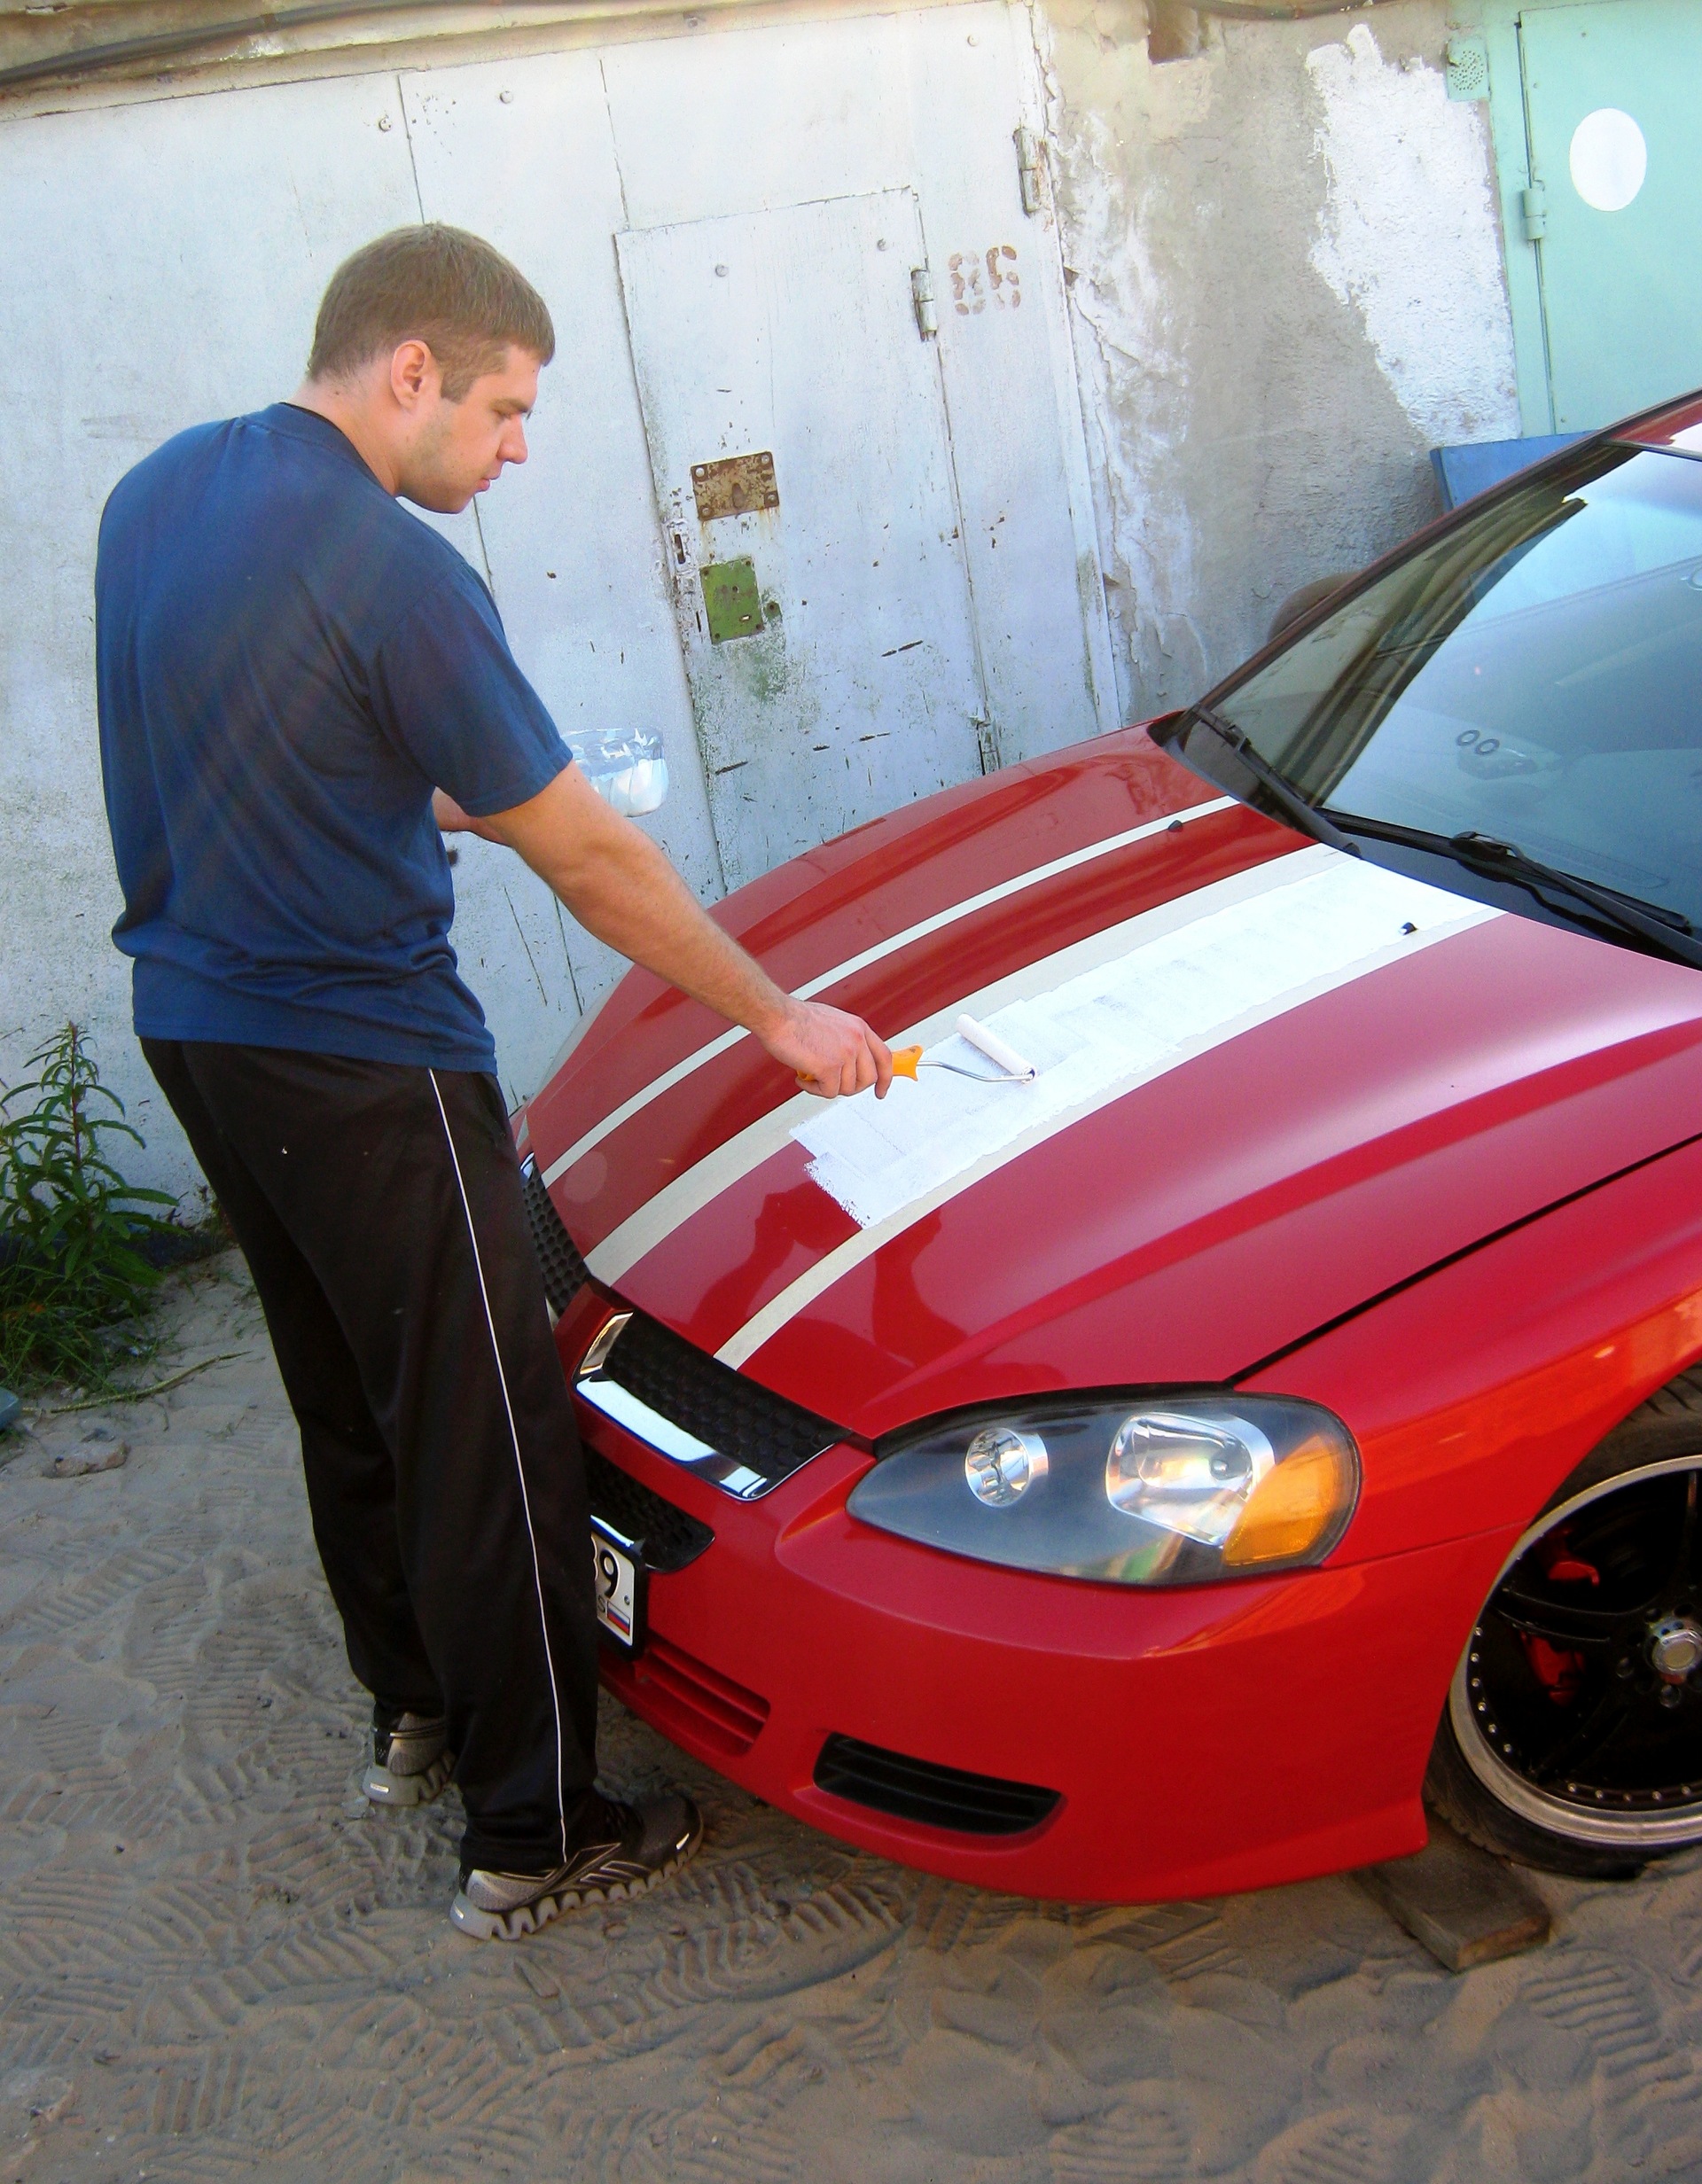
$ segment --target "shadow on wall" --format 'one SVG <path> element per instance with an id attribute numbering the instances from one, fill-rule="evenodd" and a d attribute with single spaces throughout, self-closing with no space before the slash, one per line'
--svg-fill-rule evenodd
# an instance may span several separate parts
<path id="1" fill-rule="evenodd" d="M 1429 448 L 1518 433 L 1513 356 L 1485 109 L 1447 99 L 1445 0 L 1403 0 L 1367 22 L 1222 23 L 1152 0 L 1152 25 L 1133 0 L 1049 0 L 1040 35 L 1048 82 L 1056 189 L 1126 718 L 1139 718 L 1190 700 L 1265 638 L 1272 612 L 1300 585 L 1365 563 L 1438 511 Z"/>

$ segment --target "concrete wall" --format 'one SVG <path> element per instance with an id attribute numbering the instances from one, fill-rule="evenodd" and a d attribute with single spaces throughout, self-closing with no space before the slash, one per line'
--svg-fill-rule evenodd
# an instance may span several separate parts
<path id="1" fill-rule="evenodd" d="M 1448 102 L 1441 68 L 1448 12 L 1443 0 L 1403 0 L 1353 16 L 1284 23 L 1208 23 L 1197 57 L 1152 62 L 1141 0 L 1045 0 L 1034 22 L 1048 81 L 1053 174 L 1099 507 L 1101 550 L 1128 718 L 1191 701 L 1264 637 L 1273 611 L 1309 579 L 1359 566 L 1435 513 L 1430 445 L 1516 435 L 1520 428 L 1486 105 Z"/>

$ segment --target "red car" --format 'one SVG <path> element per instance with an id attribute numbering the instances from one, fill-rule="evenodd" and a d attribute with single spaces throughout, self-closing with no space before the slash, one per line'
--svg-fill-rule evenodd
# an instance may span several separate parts
<path id="1" fill-rule="evenodd" d="M 831 998 L 944 1066 L 831 1105 L 798 1095 L 752 1040 L 643 973 L 619 986 L 520 1122 L 530 1205 L 588 1453 L 610 1687 L 667 1736 L 764 1798 L 854 1844 L 962 1879 L 1042 1896 L 1132 1900 L 1252 1888 L 1410 1852 L 1425 1840 L 1425 1799 L 1493 1848 L 1574 1873 L 1624 1874 L 1702 1834 L 1702 398 L 1578 445 L 1436 525 L 1315 608 L 1200 706 L 934 797 L 776 870 L 723 905 L 726 924 L 792 991 Z M 1002 1072 L 976 1026 L 1025 1065 Z"/>

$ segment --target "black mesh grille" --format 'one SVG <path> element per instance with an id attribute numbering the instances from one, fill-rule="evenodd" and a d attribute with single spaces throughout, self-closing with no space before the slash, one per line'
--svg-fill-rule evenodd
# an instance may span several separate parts
<path id="1" fill-rule="evenodd" d="M 583 1450 L 590 1510 L 627 1539 L 642 1542 L 646 1567 L 666 1574 L 685 1568 L 713 1543 L 714 1534 L 710 1527 L 669 1502 L 591 1447 Z"/>
<path id="2" fill-rule="evenodd" d="M 1050 1816 L 1061 1801 L 1059 1793 L 1043 1788 L 989 1777 L 917 1759 L 837 1734 L 826 1739 L 815 1767 L 816 1786 L 831 1794 L 896 1817 L 956 1831 L 992 1836 L 1018 1834 L 1035 1828 Z"/>
<path id="3" fill-rule="evenodd" d="M 661 1416 L 711 1447 L 755 1472 L 769 1486 L 776 1486 L 822 1452 L 849 1437 L 839 1428 L 750 1380 L 636 1311 L 610 1351 L 603 1372 Z"/>
<path id="4" fill-rule="evenodd" d="M 558 1314 L 563 1313 L 589 1277 L 586 1265 L 551 1204 L 533 1156 L 527 1156 L 521 1168 L 526 1206 L 548 1300 Z"/>

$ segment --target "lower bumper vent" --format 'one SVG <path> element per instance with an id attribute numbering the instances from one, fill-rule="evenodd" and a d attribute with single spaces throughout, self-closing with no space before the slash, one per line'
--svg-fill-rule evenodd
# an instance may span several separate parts
<path id="1" fill-rule="evenodd" d="M 1047 1789 L 967 1772 L 911 1758 L 835 1733 L 825 1740 L 813 1775 L 817 1788 L 834 1796 L 902 1819 L 949 1830 L 988 1836 L 1014 1835 L 1029 1831 L 1049 1819 L 1062 1801 L 1059 1793 Z"/>
<path id="2" fill-rule="evenodd" d="M 604 1660 L 603 1677 L 619 1696 L 630 1699 L 664 1734 L 726 1757 L 738 1757 L 752 1749 L 769 1714 L 769 1702 L 652 1632 L 634 1662 Z"/>

